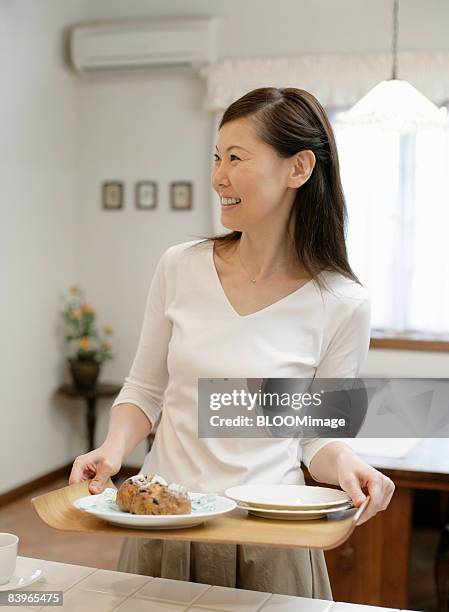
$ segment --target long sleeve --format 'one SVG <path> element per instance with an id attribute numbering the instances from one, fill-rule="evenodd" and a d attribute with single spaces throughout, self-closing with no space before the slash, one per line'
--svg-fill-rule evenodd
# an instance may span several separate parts
<path id="1" fill-rule="evenodd" d="M 315 378 L 356 378 L 368 352 L 370 339 L 370 306 L 368 298 L 356 303 L 337 330 L 316 370 Z M 302 452 L 302 461 L 308 468 L 314 455 L 325 445 L 339 439 L 335 438 L 306 438 L 301 440 Z"/>
<path id="2" fill-rule="evenodd" d="M 162 410 L 163 396 L 168 381 L 167 360 L 168 346 L 171 335 L 172 325 L 165 313 L 166 309 L 167 279 L 166 280 L 167 251 L 158 262 L 150 287 L 146 303 L 143 323 L 136 353 L 129 375 L 125 380 L 123 387 L 112 406 L 122 403 L 131 403 L 140 407 L 154 426 Z"/>

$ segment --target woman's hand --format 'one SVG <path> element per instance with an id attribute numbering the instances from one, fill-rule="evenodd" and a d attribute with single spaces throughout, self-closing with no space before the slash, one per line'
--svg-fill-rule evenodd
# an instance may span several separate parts
<path id="1" fill-rule="evenodd" d="M 110 477 L 118 473 L 121 467 L 123 458 L 122 453 L 106 445 L 103 445 L 86 454 L 78 456 L 74 461 L 69 479 L 69 484 L 73 484 L 81 482 L 85 480 L 92 479 L 91 483 L 89 483 L 89 491 L 92 495 L 100 493 L 104 490 L 106 482 Z"/>
<path id="2" fill-rule="evenodd" d="M 392 480 L 377 470 L 360 459 L 352 449 L 348 449 L 348 452 L 343 451 L 337 455 L 336 467 L 338 482 L 340 486 L 352 499 L 354 506 L 359 507 L 366 498 L 366 494 L 370 496 L 370 500 L 362 515 L 358 523 L 360 525 L 367 521 L 379 512 L 385 510 L 389 504 L 395 489 L 395 486 Z"/>

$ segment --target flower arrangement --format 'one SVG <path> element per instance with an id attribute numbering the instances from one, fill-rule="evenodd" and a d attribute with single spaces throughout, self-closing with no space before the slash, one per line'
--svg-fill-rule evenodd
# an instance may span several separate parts
<path id="1" fill-rule="evenodd" d="M 79 362 L 100 364 L 113 358 L 112 343 L 109 338 L 114 334 L 114 327 L 110 325 L 104 325 L 100 334 L 97 325 L 97 313 L 86 301 L 84 292 L 76 286 L 71 286 L 68 291 L 65 307 L 62 313 L 66 328 L 65 340 L 68 347 L 68 359 L 70 363 Z"/>

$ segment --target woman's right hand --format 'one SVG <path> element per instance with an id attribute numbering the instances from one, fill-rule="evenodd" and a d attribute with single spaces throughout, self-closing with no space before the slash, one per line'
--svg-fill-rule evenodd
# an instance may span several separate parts
<path id="1" fill-rule="evenodd" d="M 92 479 L 89 485 L 89 492 L 92 494 L 100 494 L 105 488 L 105 484 L 110 477 L 118 473 L 121 467 L 123 458 L 121 453 L 106 446 L 102 446 L 76 458 L 73 464 L 71 473 L 69 479 L 69 485 Z"/>

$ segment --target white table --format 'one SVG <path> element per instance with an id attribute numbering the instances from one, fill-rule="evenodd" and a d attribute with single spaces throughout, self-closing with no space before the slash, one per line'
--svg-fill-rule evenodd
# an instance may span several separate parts
<path id="1" fill-rule="evenodd" d="M 18 556 L 16 573 L 30 573 L 39 566 L 43 572 L 40 580 L 29 586 L 22 588 L 22 592 L 34 590 L 45 591 L 58 590 L 63 591 L 64 607 L 52 606 L 44 607 L 40 606 L 10 607 L 13 611 L 34 609 L 55 612 L 62 610 L 66 612 L 103 612 L 115 610 L 119 612 L 197 612 L 294 612 L 380 612 L 388 610 L 383 608 L 279 595 L 274 594 L 156 578 L 88 567 Z"/>

